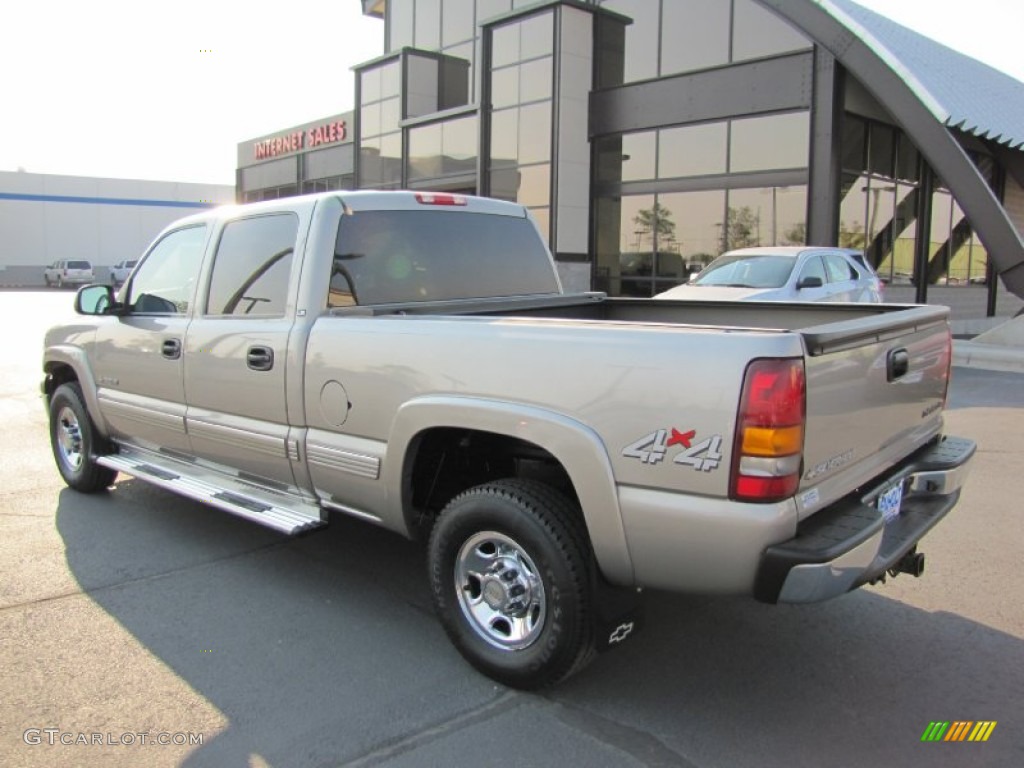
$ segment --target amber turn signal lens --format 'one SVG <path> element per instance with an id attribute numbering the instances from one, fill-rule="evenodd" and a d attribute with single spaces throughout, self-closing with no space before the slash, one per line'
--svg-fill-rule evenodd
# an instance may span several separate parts
<path id="1" fill-rule="evenodd" d="M 748 427 L 743 431 L 742 454 L 751 456 L 774 457 L 796 454 L 802 450 L 803 442 L 803 427 L 798 425 L 789 427 L 771 428 Z"/>

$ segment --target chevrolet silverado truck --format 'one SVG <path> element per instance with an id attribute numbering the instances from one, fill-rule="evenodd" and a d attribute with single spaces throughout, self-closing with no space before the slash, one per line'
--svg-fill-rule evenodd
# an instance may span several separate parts
<path id="1" fill-rule="evenodd" d="M 924 560 L 917 543 L 958 501 L 975 443 L 943 434 L 942 413 L 950 377 L 951 339 L 945 307 L 854 304 L 683 302 L 564 294 L 551 256 L 526 209 L 504 201 L 430 193 L 361 191 L 329 193 L 219 209 L 180 220 L 161 233 L 117 294 L 106 284 L 82 287 L 75 299 L 78 321 L 49 330 L 45 343 L 43 389 L 56 465 L 67 485 L 83 493 L 105 490 L 120 472 L 289 534 L 323 526 L 331 515 L 348 515 L 426 542 L 428 575 L 438 618 L 460 653 L 480 671 L 510 686 L 533 688 L 554 683 L 636 632 L 642 588 L 709 594 L 745 594 L 770 603 L 817 602 L 902 572 L 921 575 Z"/>

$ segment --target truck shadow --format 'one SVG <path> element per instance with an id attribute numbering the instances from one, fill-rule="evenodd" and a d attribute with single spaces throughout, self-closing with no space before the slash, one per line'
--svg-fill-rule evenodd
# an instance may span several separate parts
<path id="1" fill-rule="evenodd" d="M 337 517 L 326 530 L 293 540 L 135 481 L 121 481 L 109 495 L 87 496 L 61 491 L 56 517 L 71 572 L 88 596 L 225 716 L 229 726 L 189 755 L 187 766 L 250 766 L 255 755 L 271 766 L 334 765 L 363 757 L 372 764 L 381 749 L 426 732 L 425 741 L 448 738 L 439 724 L 507 699 L 508 692 L 471 670 L 451 647 L 432 614 L 422 547 L 363 523 Z M 852 754 L 857 764 L 921 764 L 921 749 L 957 745 L 922 745 L 919 738 L 931 719 L 1007 719 L 1024 691 L 1024 644 L 1020 639 L 952 614 L 927 612 L 870 590 L 828 603 L 804 608 L 763 606 L 748 600 L 647 595 L 648 629 L 619 650 L 599 658 L 586 672 L 542 696 L 516 695 L 512 701 L 649 764 L 695 765 L 849 765 Z M 492 751 L 465 753 L 464 765 L 481 765 L 481 755 L 505 754 L 524 734 L 511 734 Z M 190 730 L 187 722 L 155 724 L 169 731 Z M 1000 747 L 986 743 L 988 759 Z"/>

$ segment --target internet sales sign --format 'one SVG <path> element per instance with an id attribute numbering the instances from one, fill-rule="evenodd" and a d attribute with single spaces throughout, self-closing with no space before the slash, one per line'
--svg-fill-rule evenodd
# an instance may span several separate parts
<path id="1" fill-rule="evenodd" d="M 316 126 L 305 131 L 297 131 L 255 142 L 253 146 L 256 160 L 264 159 L 319 146 L 344 141 L 347 135 L 347 126 L 345 121 L 333 121 Z"/>

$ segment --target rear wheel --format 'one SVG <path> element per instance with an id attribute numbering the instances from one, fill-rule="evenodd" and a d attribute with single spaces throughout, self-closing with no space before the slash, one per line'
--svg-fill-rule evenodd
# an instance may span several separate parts
<path id="1" fill-rule="evenodd" d="M 95 463 L 95 453 L 108 449 L 107 443 L 98 434 L 83 403 L 82 393 L 78 384 L 73 382 L 60 385 L 54 393 L 50 403 L 50 434 L 52 451 L 59 471 L 68 486 L 81 492 L 90 493 L 104 489 L 114 482 L 116 471 Z"/>
<path id="2" fill-rule="evenodd" d="M 432 532 L 429 549 L 430 578 L 435 606 L 445 630 L 460 653 L 481 672 L 506 685 L 528 690 L 552 684 L 582 668 L 594 656 L 589 573 L 590 558 L 584 526 L 576 508 L 562 495 L 542 483 L 511 478 L 482 485 L 462 493 L 446 506 Z"/>

